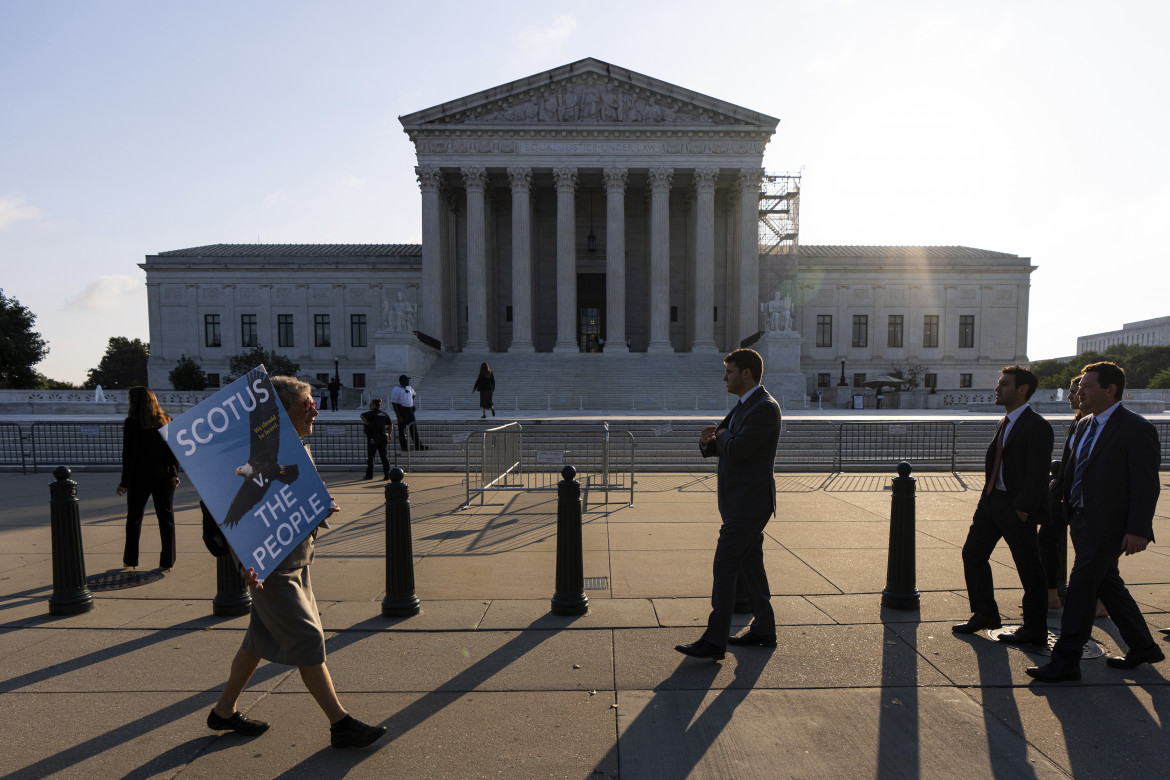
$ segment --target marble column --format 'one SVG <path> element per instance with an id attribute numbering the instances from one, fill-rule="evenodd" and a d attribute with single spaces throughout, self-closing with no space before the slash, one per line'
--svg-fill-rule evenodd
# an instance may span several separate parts
<path id="1" fill-rule="evenodd" d="M 718 168 L 700 168 L 695 171 L 694 180 L 696 194 L 694 296 L 694 341 L 691 348 L 691 352 L 715 352 L 713 312 L 714 306 L 714 252 L 715 190 L 719 172 Z"/>
<path id="2" fill-rule="evenodd" d="M 648 173 L 648 182 L 651 192 L 650 225 L 650 335 L 647 352 L 668 352 L 673 351 L 669 336 L 669 251 L 669 197 L 674 171 L 669 168 L 651 168 Z"/>
<path id="3" fill-rule="evenodd" d="M 629 172 L 624 168 L 605 168 L 603 174 L 607 197 L 606 243 L 606 342 L 603 354 L 628 354 L 629 350 L 626 341 L 625 220 L 625 192 Z"/>
<path id="4" fill-rule="evenodd" d="M 467 339 L 463 349 L 467 351 L 488 352 L 487 329 L 487 288 L 484 196 L 487 179 L 486 170 L 480 166 L 460 169 L 466 188 L 467 250 L 467 296 L 468 304 Z"/>
<path id="5" fill-rule="evenodd" d="M 532 172 L 530 168 L 512 167 L 507 171 L 511 188 L 512 200 L 511 232 L 512 248 L 512 340 L 507 352 L 534 353 L 532 318 L 531 208 L 530 199 Z"/>
<path id="6" fill-rule="evenodd" d="M 440 186 L 442 175 L 439 167 L 425 166 L 415 168 L 422 195 L 422 265 L 421 304 L 417 319 L 419 331 L 437 339 L 443 338 L 442 281 L 442 262 L 440 230 L 441 212 Z"/>
<path id="7" fill-rule="evenodd" d="M 739 317 L 737 342 L 756 333 L 760 330 L 759 294 L 758 290 L 759 280 L 759 206 L 760 184 L 764 170 L 752 168 L 740 170 L 738 174 L 740 213 L 739 242 Z"/>
<path id="8" fill-rule="evenodd" d="M 576 330 L 577 308 L 575 209 L 575 194 L 578 173 L 575 168 L 560 167 L 553 170 L 557 194 L 557 220 L 556 224 L 557 246 L 557 334 L 553 352 L 579 352 Z"/>

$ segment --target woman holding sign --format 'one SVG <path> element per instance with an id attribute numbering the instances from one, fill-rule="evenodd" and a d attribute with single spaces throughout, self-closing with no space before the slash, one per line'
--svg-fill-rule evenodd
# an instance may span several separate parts
<path id="1" fill-rule="evenodd" d="M 161 535 L 160 570 L 169 571 L 174 565 L 176 558 L 176 536 L 173 498 L 179 481 L 177 460 L 159 433 L 160 428 L 173 419 L 162 410 L 154 393 L 145 386 L 134 386 L 128 392 L 128 410 L 123 429 L 122 474 L 120 482 L 116 489 L 117 495 L 127 495 L 127 520 L 123 564 L 130 569 L 138 566 L 141 528 L 147 501 L 152 497 Z"/>
<path id="2" fill-rule="evenodd" d="M 260 584 L 255 569 L 240 570 L 251 589 L 252 603 L 251 620 L 242 644 L 233 661 L 229 678 L 218 702 L 208 716 L 207 723 L 212 730 L 231 731 L 247 736 L 256 736 L 266 731 L 270 724 L 248 718 L 236 710 L 239 697 L 262 659 L 277 663 L 297 666 L 305 686 L 329 719 L 332 746 L 338 748 L 364 748 L 386 733 L 386 727 L 367 725 L 350 716 L 339 701 L 325 662 L 325 641 L 319 613 L 310 582 L 309 568 L 314 556 L 315 531 L 299 545 Z M 314 418 L 319 414 L 309 385 L 288 376 L 272 376 L 271 382 L 298 435 L 304 437 L 312 433 Z M 329 514 L 339 511 L 334 504 Z"/>

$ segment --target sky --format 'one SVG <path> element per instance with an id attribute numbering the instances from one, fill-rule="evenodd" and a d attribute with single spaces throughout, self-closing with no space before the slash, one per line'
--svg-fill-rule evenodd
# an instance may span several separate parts
<path id="1" fill-rule="evenodd" d="M 397 117 L 590 56 L 781 119 L 763 160 L 769 172 L 802 172 L 800 241 L 809 245 L 961 245 L 1028 256 L 1032 262 L 1028 355 L 1033 360 L 1074 354 L 1076 336 L 1120 328 L 1123 323 L 1169 315 L 1170 252 L 1163 238 L 1170 208 L 1169 4 L 1161 0 L 962 2 L 931 0 L 770 0 L 766 2 L 463 2 L 175 0 L 0 0 L 0 289 L 32 310 L 51 351 L 37 370 L 56 379 L 79 382 L 100 360 L 110 336 L 149 339 L 145 276 L 138 266 L 149 253 L 219 243 L 418 243 L 421 239 L 420 195 L 413 171 L 414 151 Z"/>

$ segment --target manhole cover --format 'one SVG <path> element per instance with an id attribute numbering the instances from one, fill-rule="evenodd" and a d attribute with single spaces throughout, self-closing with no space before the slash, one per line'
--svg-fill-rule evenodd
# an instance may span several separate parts
<path id="1" fill-rule="evenodd" d="M 1036 646 L 1014 646 L 1029 653 L 1046 657 L 1050 657 L 1054 645 L 1059 637 L 1059 632 L 1049 627 L 1047 646 L 1043 648 Z M 1105 655 L 1104 649 L 1095 641 L 1090 639 L 1085 645 L 1082 652 L 1082 661 L 1101 657 Z M 1004 626 L 999 629 L 994 629 L 987 632 L 988 637 L 997 641 L 1000 634 L 1017 630 L 1020 626 Z"/>
<path id="2" fill-rule="evenodd" d="M 608 589 L 608 577 L 584 577 L 584 590 L 604 590 Z"/>
<path id="3" fill-rule="evenodd" d="M 86 581 L 88 589 L 92 592 L 107 591 L 135 587 L 157 581 L 164 577 L 163 573 L 157 570 L 145 571 L 113 572 L 87 576 Z"/>

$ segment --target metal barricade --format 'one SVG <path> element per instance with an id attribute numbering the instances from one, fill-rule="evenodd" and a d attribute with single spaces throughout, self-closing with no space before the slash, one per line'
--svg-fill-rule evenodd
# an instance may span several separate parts
<path id="1" fill-rule="evenodd" d="M 32 425 L 32 456 L 34 474 L 42 466 L 55 466 L 68 463 L 71 468 L 78 466 L 120 466 L 122 454 L 122 422 L 87 423 L 83 422 L 39 422 Z"/>
<path id="2" fill-rule="evenodd" d="M 1155 427 L 1159 439 L 1161 456 L 1160 465 L 1160 469 L 1164 471 L 1170 471 L 1170 422 L 1160 421 L 1157 422 L 1151 421 Z"/>
<path id="3" fill-rule="evenodd" d="M 953 422 L 849 422 L 841 424 L 838 431 L 838 469 L 843 470 L 846 465 L 885 466 L 892 467 L 902 461 L 940 466 L 949 465 L 951 471 L 955 472 L 955 426 Z"/>
<path id="4" fill-rule="evenodd" d="M 367 455 L 367 440 L 362 422 L 325 422 L 317 421 L 314 425 L 314 434 L 307 440 L 316 466 L 345 466 L 355 468 L 365 467 Z M 392 468 L 399 465 L 399 451 L 393 435 L 387 444 Z M 375 454 L 375 466 L 380 469 L 380 462 Z"/>
<path id="5" fill-rule="evenodd" d="M 491 491 L 556 492 L 564 464 L 573 465 L 584 484 L 584 501 L 587 508 L 589 492 L 603 493 L 607 504 L 610 492 L 629 490 L 629 506 L 633 504 L 635 460 L 635 439 L 630 431 L 611 431 L 607 422 L 596 425 L 538 424 L 525 428 L 518 422 L 481 431 L 473 431 L 464 443 L 466 494 L 465 508 L 471 505 L 474 496 L 478 494 L 482 506 L 484 493 Z"/>
<path id="6" fill-rule="evenodd" d="M 982 473 L 985 467 L 986 453 L 994 438 L 999 419 L 990 419 L 986 420 L 962 421 L 955 423 L 955 469 L 969 469 Z M 1058 447 L 1062 446 L 1062 440 L 1054 443 Z M 1058 453 L 1054 451 L 1052 458 L 1059 458 Z"/>
<path id="7" fill-rule="evenodd" d="M 18 423 L 6 422 L 0 424 L 0 465 L 9 466 L 19 465 L 22 473 L 26 473 L 26 463 L 24 451 L 24 444 L 22 431 Z"/>

